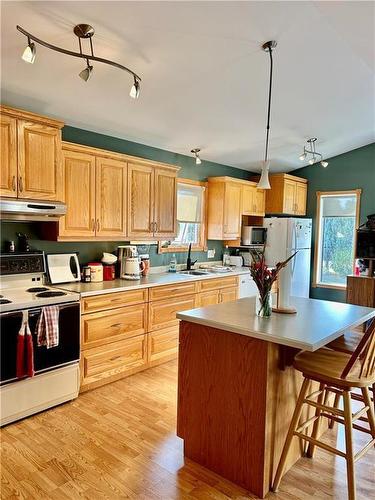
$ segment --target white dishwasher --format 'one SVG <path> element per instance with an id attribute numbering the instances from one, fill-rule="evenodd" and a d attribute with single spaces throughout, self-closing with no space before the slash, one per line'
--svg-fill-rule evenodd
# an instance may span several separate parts
<path id="1" fill-rule="evenodd" d="M 257 286 L 256 285 L 249 272 L 248 274 L 244 274 L 239 276 L 239 298 L 250 297 L 256 296 L 258 292 Z"/>

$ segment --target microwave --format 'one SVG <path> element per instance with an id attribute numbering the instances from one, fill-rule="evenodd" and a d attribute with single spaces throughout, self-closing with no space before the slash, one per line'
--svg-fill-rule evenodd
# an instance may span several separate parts
<path id="1" fill-rule="evenodd" d="M 257 245 L 264 245 L 266 241 L 267 229 L 263 227 L 259 226 L 242 226 L 241 237 L 241 241 L 242 245 L 246 246 Z"/>

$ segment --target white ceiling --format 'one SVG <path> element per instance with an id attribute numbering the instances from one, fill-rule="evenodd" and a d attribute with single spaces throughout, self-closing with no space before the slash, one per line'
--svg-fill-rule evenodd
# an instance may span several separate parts
<path id="1" fill-rule="evenodd" d="M 306 138 L 318 136 L 317 149 L 327 158 L 372 142 L 375 136 L 374 75 L 375 26 L 374 28 L 374 2 L 292 2 L 253 1 L 249 2 L 176 2 L 75 1 L 23 2 L 2 2 L 1 57 L 2 69 L 1 80 L 2 102 L 64 119 L 67 124 L 186 154 L 194 147 L 201 147 L 201 158 L 256 171 L 264 154 L 264 146 L 269 58 L 259 47 L 265 40 L 274 39 L 279 43 L 274 55 L 274 86 L 270 150 L 271 170 L 290 170 L 303 165 L 298 159 Z M 142 77 L 141 98 L 136 102 L 127 95 L 132 82 L 129 74 L 105 65 L 94 64 L 94 74 L 86 84 L 78 76 L 84 62 L 37 46 L 37 58 L 33 66 L 25 63 L 19 58 L 25 46 L 25 37 L 15 30 L 17 24 L 50 43 L 77 50 L 77 40 L 71 31 L 81 21 L 95 26 L 94 46 L 96 54 L 129 66 Z"/>

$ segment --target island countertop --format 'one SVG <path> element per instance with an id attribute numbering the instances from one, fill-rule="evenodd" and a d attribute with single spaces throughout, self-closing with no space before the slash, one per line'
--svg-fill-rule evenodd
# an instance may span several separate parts
<path id="1" fill-rule="evenodd" d="M 293 297 L 293 304 L 297 310 L 297 314 L 286 314 L 272 313 L 271 318 L 263 318 L 255 315 L 255 298 L 244 298 L 236 301 L 180 312 L 176 316 L 181 320 L 206 326 L 221 330 L 291 347 L 310 351 L 314 351 L 324 346 L 337 338 L 349 329 L 354 328 L 375 317 L 375 309 L 349 304 L 313 299 Z"/>

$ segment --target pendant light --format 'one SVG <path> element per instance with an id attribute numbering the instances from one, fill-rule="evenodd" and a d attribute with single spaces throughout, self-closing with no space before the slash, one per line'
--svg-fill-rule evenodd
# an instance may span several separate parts
<path id="1" fill-rule="evenodd" d="M 258 183 L 258 187 L 264 189 L 271 189 L 269 181 L 269 167 L 270 163 L 268 159 L 269 135 L 270 125 L 271 99 L 272 95 L 273 64 L 272 50 L 277 46 L 277 41 L 268 41 L 262 45 L 262 49 L 266 52 L 268 52 L 270 57 L 270 76 L 269 80 L 268 103 L 267 119 L 266 136 L 265 151 L 265 155 L 262 167 L 261 175 L 260 179 Z"/>
<path id="2" fill-rule="evenodd" d="M 79 73 L 80 78 L 84 80 L 85 82 L 88 81 L 91 75 L 93 68 L 93 66 L 89 64 L 89 61 L 87 61 L 87 67 Z"/>
<path id="3" fill-rule="evenodd" d="M 35 44 L 32 42 L 31 41 L 29 37 L 28 38 L 28 44 L 24 51 L 22 55 L 22 59 L 26 62 L 32 64 L 34 63 L 36 55 L 36 51 Z"/>

